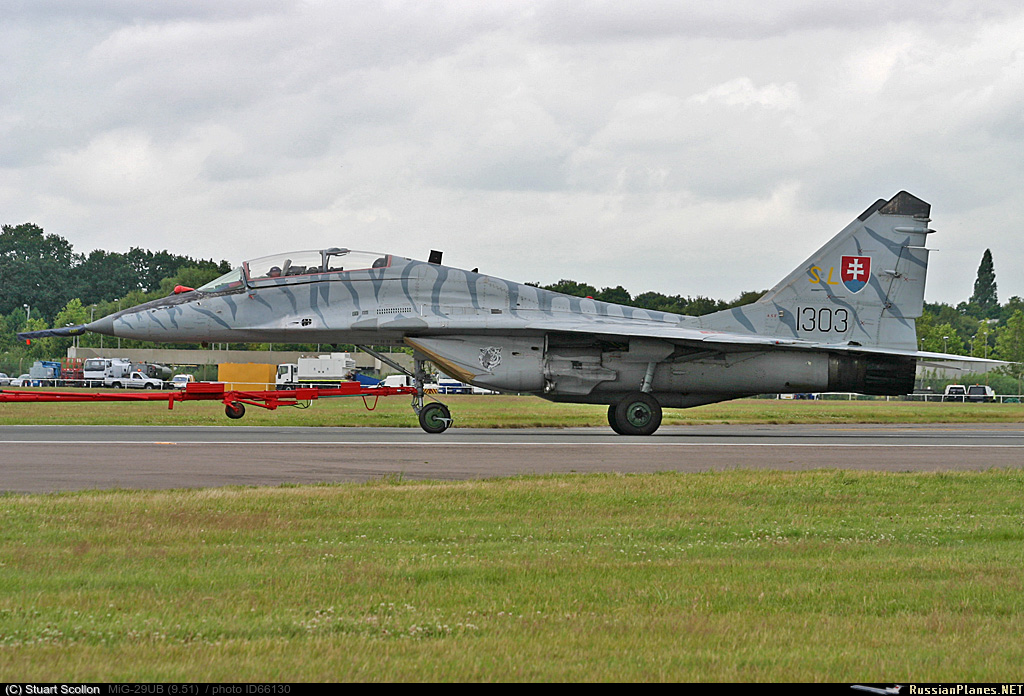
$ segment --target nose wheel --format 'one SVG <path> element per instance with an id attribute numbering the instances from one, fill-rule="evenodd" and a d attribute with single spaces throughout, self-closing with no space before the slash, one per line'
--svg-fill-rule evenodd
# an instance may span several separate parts
<path id="1" fill-rule="evenodd" d="M 443 432 L 451 426 L 452 421 L 449 410 L 445 405 L 438 402 L 432 402 L 425 405 L 419 410 L 418 417 L 421 428 L 426 432 L 432 434 L 438 434 Z"/>

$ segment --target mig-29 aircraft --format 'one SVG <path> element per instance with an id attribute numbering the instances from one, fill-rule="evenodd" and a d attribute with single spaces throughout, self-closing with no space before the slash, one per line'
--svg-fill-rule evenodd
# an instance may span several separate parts
<path id="1" fill-rule="evenodd" d="M 913 390 L 918 360 L 970 360 L 965 357 L 917 351 L 915 320 L 922 312 L 927 265 L 930 204 L 902 191 L 889 200 L 878 200 L 756 302 L 696 318 L 570 296 L 441 264 L 436 251 L 427 263 L 394 255 L 337 248 L 287 253 L 251 260 L 204 286 L 121 311 L 83 326 L 24 334 L 28 337 L 95 332 L 116 337 L 164 342 L 350 343 L 405 372 L 370 346 L 403 345 L 414 348 L 415 409 L 426 432 L 444 432 L 453 421 L 446 405 L 423 402 L 424 361 L 429 360 L 450 376 L 485 389 L 533 394 L 554 401 L 608 405 L 608 424 L 620 435 L 650 435 L 660 426 L 663 407 L 685 408 L 762 393 L 851 392 L 873 395 L 905 395 Z"/>

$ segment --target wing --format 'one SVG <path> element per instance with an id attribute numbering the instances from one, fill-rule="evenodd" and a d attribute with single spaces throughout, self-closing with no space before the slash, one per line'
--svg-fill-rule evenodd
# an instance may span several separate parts
<path id="1" fill-rule="evenodd" d="M 913 358 L 926 363 L 946 363 L 951 362 L 996 365 L 1010 364 L 1004 361 L 960 355 L 911 350 L 878 346 L 866 346 L 853 342 L 831 343 L 756 334 L 746 334 L 697 328 L 658 322 L 639 322 L 609 317 L 595 317 L 591 319 L 575 314 L 571 320 L 543 319 L 528 322 L 527 328 L 533 331 L 558 332 L 624 339 L 635 337 L 662 339 L 674 344 L 707 350 L 730 352 L 759 349 L 827 351 L 841 353 L 887 355 Z"/>

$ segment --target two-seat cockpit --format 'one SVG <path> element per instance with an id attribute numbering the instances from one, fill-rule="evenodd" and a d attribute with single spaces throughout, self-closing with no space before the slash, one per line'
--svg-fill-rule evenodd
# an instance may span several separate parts
<path id="1" fill-rule="evenodd" d="M 239 267 L 199 288 L 198 292 L 219 293 L 240 291 L 247 288 L 309 282 L 316 280 L 325 280 L 324 274 L 346 273 L 354 271 L 388 268 L 391 264 L 392 256 L 375 252 L 355 251 L 343 248 L 330 248 L 321 250 L 300 251 L 267 256 L 247 261 Z"/>

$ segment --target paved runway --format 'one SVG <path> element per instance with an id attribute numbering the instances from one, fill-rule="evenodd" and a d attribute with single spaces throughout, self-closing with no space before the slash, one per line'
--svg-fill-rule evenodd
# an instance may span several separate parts
<path id="1" fill-rule="evenodd" d="M 417 429 L 383 428 L 173 427 L 126 426 L 0 426 L 0 492 L 46 492 L 109 488 L 149 489 L 367 481 L 387 476 L 401 476 L 408 479 L 464 479 L 565 472 L 616 472 L 699 471 L 741 468 L 792 470 L 831 468 L 896 471 L 970 470 L 1024 466 L 1024 424 L 992 424 L 988 425 L 692 426 L 664 427 L 648 438 L 617 436 L 602 428 L 501 430 L 454 429 L 441 435 L 430 436 Z"/>

